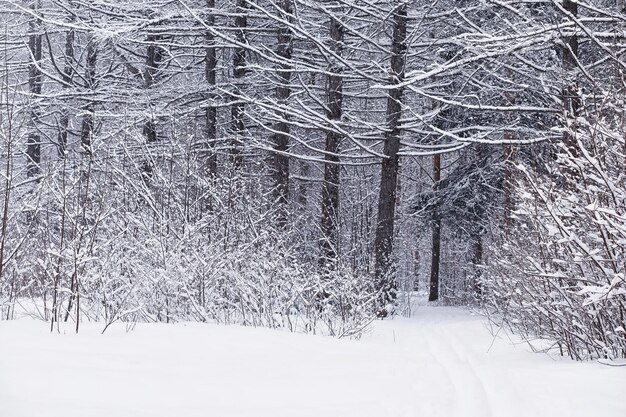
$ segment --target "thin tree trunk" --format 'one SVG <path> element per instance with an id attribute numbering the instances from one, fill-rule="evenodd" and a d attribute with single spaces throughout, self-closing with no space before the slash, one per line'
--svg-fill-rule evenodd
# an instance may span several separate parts
<path id="1" fill-rule="evenodd" d="M 486 221 L 485 216 L 487 209 L 486 207 L 477 208 L 481 214 L 479 217 L 478 224 L 474 225 L 474 230 L 470 235 L 472 248 L 471 253 L 472 272 L 471 283 L 474 293 L 475 299 L 480 299 L 483 294 L 483 290 L 481 280 L 481 271 L 480 266 L 482 262 L 483 254 L 483 242 L 482 237 L 485 231 L 484 221 Z M 474 145 L 475 157 L 477 161 L 486 161 L 487 156 L 489 151 L 485 145 L 479 143 Z M 511 190 L 506 191 L 508 186 L 505 183 L 505 198 L 508 192 L 509 201 L 504 203 L 508 204 L 508 210 L 511 210 L 512 200 Z M 509 131 L 505 131 L 505 138 L 513 140 L 513 133 Z M 512 158 L 513 146 L 509 146 L 511 154 L 509 157 Z M 511 161 L 506 161 L 507 166 L 513 163 Z M 512 175 L 510 168 L 508 169 L 509 175 Z M 512 181 L 511 177 L 505 180 Z M 515 99 L 509 98 L 513 103 Z"/>
<path id="2" fill-rule="evenodd" d="M 230 150 L 232 163 L 235 168 L 240 168 L 243 164 L 242 146 L 243 144 L 241 137 L 244 135 L 245 127 L 244 121 L 245 107 L 241 97 L 241 88 L 246 72 L 246 49 L 242 46 L 237 46 L 234 51 L 233 58 L 233 75 L 235 79 L 235 84 L 233 92 L 233 103 L 231 109 L 231 126 L 233 136 L 232 145 Z M 248 13 L 246 0 L 237 0 L 236 7 L 236 15 L 234 23 L 236 30 L 236 40 L 241 45 L 246 43 L 247 13 Z"/>
<path id="3" fill-rule="evenodd" d="M 278 205 L 277 218 L 277 224 L 281 229 L 286 227 L 289 213 L 288 206 L 290 171 L 290 163 L 288 155 L 290 127 L 286 119 L 287 115 L 280 111 L 279 118 L 276 128 L 277 132 L 274 136 L 274 147 L 276 151 L 274 158 L 274 179 L 275 183 L 274 194 L 274 201 Z M 276 54 L 282 59 L 278 71 L 278 84 L 276 88 L 276 96 L 278 107 L 287 106 L 291 92 L 290 84 L 293 69 L 291 62 L 293 38 L 290 27 L 281 25 L 278 31 L 278 44 Z M 293 11 L 292 0 L 281 0 L 280 13 L 282 19 L 290 22 Z"/>
<path id="4" fill-rule="evenodd" d="M 12 185 L 12 177 L 13 167 L 12 163 L 13 143 L 13 116 L 12 111 L 7 110 L 5 145 L 6 149 L 6 163 L 4 173 L 4 187 L 3 204 L 2 221 L 0 239 L 0 285 L 4 285 L 4 277 L 5 253 L 8 234 L 10 201 Z M 0 95 L 3 99 L 8 100 L 9 94 L 9 84 L 8 80 L 9 74 L 9 70 L 5 68 L 3 76 L 4 90 L 0 91 Z M 5 46 L 5 54 L 6 52 L 6 44 Z"/>
<path id="5" fill-rule="evenodd" d="M 435 211 L 432 227 L 431 263 L 429 301 L 436 301 L 439 297 L 439 285 L 440 279 L 439 275 L 440 269 L 441 230 L 441 225 L 440 212 Z M 438 154 L 433 157 L 433 180 L 436 187 L 441 178 L 441 156 Z"/>
<path id="6" fill-rule="evenodd" d="M 308 163 L 305 161 L 300 161 L 300 168 L 299 172 L 300 178 L 298 189 L 298 203 L 301 209 L 301 210 L 305 210 L 308 202 L 308 177 L 310 172 Z"/>
<path id="7" fill-rule="evenodd" d="M 504 135 L 505 144 L 504 147 L 504 163 L 503 168 L 504 172 L 503 179 L 503 188 L 504 200 L 503 204 L 504 218 L 504 231 L 507 237 L 510 231 L 512 220 L 511 216 L 514 209 L 514 197 L 513 199 L 514 186 L 513 182 L 514 178 L 513 174 L 516 157 L 516 148 L 514 144 L 506 142 L 512 142 L 515 138 L 515 132 L 511 130 L 505 130 Z M 510 105 L 515 105 L 516 101 L 515 95 L 511 92 L 506 92 L 505 95 Z M 511 78 L 513 75 L 512 70 L 508 69 L 505 71 Z"/>
<path id="8" fill-rule="evenodd" d="M 379 191 L 377 224 L 374 248 L 375 252 L 375 272 L 376 286 L 381 294 L 380 304 L 384 305 L 394 300 L 397 286 L 395 275 L 395 267 L 392 258 L 393 250 L 394 222 L 396 203 L 396 192 L 399 163 L 399 155 L 401 130 L 400 121 L 402 110 L 402 98 L 404 89 L 401 84 L 405 79 L 407 20 L 407 4 L 401 4 L 394 13 L 393 20 L 393 30 L 391 64 L 392 77 L 391 81 L 392 87 L 389 91 L 386 114 L 387 120 L 387 130 L 385 134 L 384 153 L 385 157 L 382 162 L 380 191 Z M 383 309 L 379 314 L 386 315 L 387 311 Z"/>
<path id="9" fill-rule="evenodd" d="M 514 145 L 510 144 L 504 144 L 504 163 L 503 188 L 504 200 L 503 204 L 504 212 L 504 224 L 505 234 L 508 234 L 510 230 L 512 221 L 511 216 L 514 209 L 513 190 L 514 192 L 513 175 L 513 169 L 515 162 L 515 152 Z M 514 137 L 514 133 L 510 131 L 505 131 L 504 136 L 505 141 L 511 141 Z"/>
<path id="10" fill-rule="evenodd" d="M 578 66 L 578 51 L 579 47 L 578 36 L 574 35 L 564 37 L 563 41 L 564 45 L 563 52 L 563 67 L 565 75 L 564 86 L 562 92 L 562 98 L 566 129 L 563 135 L 563 140 L 569 152 L 574 156 L 578 156 L 578 148 L 575 133 L 577 127 L 576 118 L 578 118 L 581 101 L 576 80 L 572 78 L 575 71 Z M 575 18 L 578 14 L 578 3 L 572 0 L 563 0 L 563 8 Z"/>
<path id="11" fill-rule="evenodd" d="M 322 187 L 322 212 L 321 223 L 322 237 L 320 262 L 323 268 L 329 267 L 335 264 L 338 256 L 339 238 L 339 197 L 340 175 L 341 170 L 339 153 L 342 136 L 331 127 L 326 135 L 325 152 L 324 181 Z M 340 65 L 332 65 L 330 70 L 332 74 L 328 78 L 328 106 L 327 117 L 334 122 L 340 120 L 342 115 L 343 83 Z M 332 43 L 331 48 L 337 55 L 341 55 L 344 36 L 342 23 L 332 16 L 330 22 L 330 36 Z"/>
<path id="12" fill-rule="evenodd" d="M 144 83 L 144 87 L 147 91 L 154 86 L 163 57 L 162 48 L 157 44 L 161 39 L 161 35 L 149 35 L 147 38 L 148 46 L 146 52 L 146 59 L 144 68 L 141 74 Z M 142 132 L 148 144 L 153 144 L 157 142 L 159 138 L 157 120 L 153 112 L 154 106 L 152 102 L 148 101 L 148 104 L 152 113 L 144 123 Z M 154 168 L 153 162 L 149 158 L 144 161 L 141 169 L 144 179 L 147 180 L 152 179 Z"/>
<path id="13" fill-rule="evenodd" d="M 144 76 L 144 84 L 146 89 L 150 89 L 154 85 L 159 68 L 163 58 L 162 49 L 157 43 L 161 40 L 161 35 L 150 35 L 146 38 L 149 45 L 147 48 L 146 61 Z M 149 143 L 155 143 L 158 139 L 158 133 L 156 121 L 154 117 L 152 117 L 144 123 L 143 133 Z"/>
<path id="14" fill-rule="evenodd" d="M 92 139 L 94 131 L 94 115 L 95 107 L 93 101 L 89 100 L 88 104 L 84 108 L 85 115 L 84 113 L 81 129 L 81 145 L 82 149 L 87 155 L 91 155 L 92 151 Z M 90 93 L 93 94 L 95 83 L 96 73 L 97 57 L 98 51 L 94 39 L 90 39 L 87 45 L 86 70 L 85 77 L 86 85 Z"/>
<path id="15" fill-rule="evenodd" d="M 483 288 L 481 280 L 481 271 L 480 266 L 482 262 L 483 254 L 483 246 L 482 237 L 479 232 L 472 237 L 472 256 L 471 263 L 472 261 L 473 270 L 472 283 L 475 297 L 479 299 L 483 296 Z"/>
<path id="16" fill-rule="evenodd" d="M 88 158 L 88 164 L 91 164 L 93 155 L 92 150 L 92 142 L 94 131 L 94 118 L 95 106 L 92 100 L 88 100 L 88 102 L 83 109 L 84 113 L 81 129 L 81 145 L 82 151 Z M 93 38 L 90 38 L 87 44 L 86 52 L 85 75 L 86 86 L 91 94 L 93 94 L 95 86 L 97 59 L 98 50 Z M 74 272 L 71 277 L 70 286 L 70 295 L 64 319 L 67 323 L 75 300 L 76 302 L 76 331 L 78 331 L 79 309 L 79 282 L 78 269 L 75 264 Z M 90 177 L 91 168 L 81 168 L 81 185 L 79 189 L 79 202 L 83 212 L 82 219 L 82 227 L 86 227 L 85 211 L 88 198 Z M 83 232 L 77 233 L 80 237 L 78 241 L 82 240 Z"/>
<path id="17" fill-rule="evenodd" d="M 68 303 L 63 321 L 66 322 L 69 320 L 70 314 L 76 294 L 78 293 L 78 288 L 76 288 L 77 279 L 76 275 L 76 271 L 75 270 L 71 277 L 70 284 L 70 292 L 71 294 L 69 298 Z"/>
<path id="18" fill-rule="evenodd" d="M 28 158 L 27 165 L 27 175 L 30 177 L 35 177 L 39 175 L 41 171 L 41 138 L 38 131 L 39 113 L 39 106 L 38 102 L 42 91 L 43 75 L 40 68 L 42 57 L 42 45 L 41 22 L 38 18 L 33 18 L 29 23 L 29 40 L 28 44 L 30 55 L 29 74 L 28 83 L 32 101 L 30 105 L 29 124 L 29 129 L 26 154 Z M 35 13 L 40 6 L 40 2 L 32 6 Z"/>
<path id="19" fill-rule="evenodd" d="M 207 142 L 210 148 L 207 167 L 209 175 L 214 178 L 217 174 L 217 156 L 215 148 L 217 144 L 217 108 L 216 104 L 217 98 L 215 93 L 216 83 L 217 53 L 216 41 L 213 32 L 209 30 L 205 35 L 206 46 L 205 57 L 205 74 L 207 82 L 211 91 L 209 96 L 211 103 L 206 110 L 206 136 Z M 206 22 L 209 27 L 215 27 L 215 0 L 207 0 L 208 13 Z"/>
<path id="20" fill-rule="evenodd" d="M 64 83 L 63 88 L 65 89 L 69 89 L 72 82 L 73 74 L 74 52 L 75 31 L 71 28 L 66 35 L 65 52 L 65 63 L 66 63 L 62 77 Z M 63 158 L 66 154 L 69 130 L 69 109 L 66 103 L 65 103 L 61 111 L 61 117 L 59 123 L 59 129 L 57 149 L 58 149 L 58 155 Z"/>

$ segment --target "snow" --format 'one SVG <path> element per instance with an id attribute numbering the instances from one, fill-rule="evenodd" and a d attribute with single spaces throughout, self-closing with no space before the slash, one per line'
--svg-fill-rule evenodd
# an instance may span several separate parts
<path id="1" fill-rule="evenodd" d="M 508 337 L 492 338 L 483 319 L 465 310 L 445 307 L 421 307 L 410 317 L 376 322 L 371 331 L 360 340 L 344 340 L 261 329 L 205 324 L 138 324 L 131 332 L 122 324 L 114 325 L 101 336 L 102 324 L 83 324 L 80 335 L 73 334 L 70 327 L 60 333 L 49 333 L 48 324 L 30 319 L 0 322 L 0 417 L 92 417 L 297 416 L 376 416 L 521 417 L 544 416 L 625 417 L 626 413 L 624 390 L 626 367 L 577 362 L 530 352 L 526 344 L 513 345 Z"/>

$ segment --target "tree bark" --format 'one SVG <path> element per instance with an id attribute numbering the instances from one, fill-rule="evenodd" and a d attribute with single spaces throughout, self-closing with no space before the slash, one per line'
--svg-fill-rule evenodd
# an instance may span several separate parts
<path id="1" fill-rule="evenodd" d="M 245 113 L 245 106 L 241 96 L 241 86 L 246 73 L 246 49 L 242 45 L 246 43 L 247 15 L 248 12 L 246 0 L 237 0 L 236 7 L 236 15 L 234 23 L 236 30 L 236 40 L 240 45 L 234 48 L 233 61 L 233 74 L 235 81 L 232 100 L 231 113 L 232 145 L 230 150 L 232 163 L 235 168 L 240 168 L 243 164 L 243 160 L 242 149 L 243 143 L 241 139 L 245 131 L 244 117 Z"/>
<path id="2" fill-rule="evenodd" d="M 72 82 L 73 75 L 74 51 L 74 47 L 75 33 L 74 29 L 70 29 L 66 35 L 65 50 L 65 65 L 62 77 L 64 83 L 63 88 L 65 89 L 69 89 Z M 63 158 L 65 157 L 69 132 L 69 108 L 65 103 L 61 111 L 61 117 L 59 123 L 59 132 L 57 142 L 58 155 Z"/>
<path id="3" fill-rule="evenodd" d="M 276 126 L 277 132 L 274 136 L 274 147 L 276 151 L 274 155 L 274 201 L 278 205 L 277 218 L 277 224 L 279 228 L 286 228 L 289 214 L 288 206 L 290 171 L 290 163 L 288 155 L 290 129 L 285 112 L 279 112 L 279 120 Z M 276 88 L 276 97 L 278 108 L 288 105 L 291 92 L 290 84 L 293 69 L 291 62 L 293 41 L 291 29 L 285 25 L 281 25 L 278 30 L 278 44 L 276 54 L 282 59 L 277 72 L 278 84 Z M 286 21 L 290 21 L 293 10 L 292 0 L 281 0 L 280 7 L 280 17 Z"/>
<path id="4" fill-rule="evenodd" d="M 512 213 L 515 209 L 513 196 L 514 190 L 514 175 L 513 175 L 516 158 L 516 146 L 511 143 L 515 138 L 515 132 L 511 130 L 504 130 L 504 136 L 505 143 L 504 147 L 503 178 L 503 189 L 504 199 L 503 203 L 504 219 L 504 231 L 506 236 L 508 236 L 511 228 L 512 220 Z M 505 95 L 510 105 L 515 105 L 516 101 L 516 98 L 513 92 L 506 92 Z M 511 77 L 514 75 L 510 69 L 505 72 Z M 515 121 L 511 120 L 511 124 Z"/>
<path id="5" fill-rule="evenodd" d="M 300 161 L 300 167 L 299 174 L 300 178 L 298 189 L 298 194 L 297 199 L 301 210 L 305 210 L 307 206 L 308 202 L 308 178 L 310 171 L 308 163 L 305 161 Z"/>
<path id="6" fill-rule="evenodd" d="M 150 89 L 154 85 L 158 71 L 163 59 L 163 52 L 161 46 L 157 45 L 161 39 L 161 35 L 149 35 L 146 40 L 149 44 L 147 48 L 145 69 L 143 73 L 144 83 L 146 89 Z M 158 133 L 156 119 L 152 117 L 144 123 L 143 133 L 149 143 L 155 143 L 158 139 Z"/>
<path id="7" fill-rule="evenodd" d="M 42 91 L 43 77 L 40 67 L 42 59 L 42 44 L 41 21 L 37 18 L 33 18 L 29 23 L 29 39 L 28 46 L 30 54 L 29 75 L 28 82 L 31 99 L 29 114 L 29 131 L 27 141 L 27 175 L 32 178 L 38 176 L 41 172 L 41 138 L 38 129 L 38 125 L 40 114 L 38 102 Z M 35 12 L 40 5 L 40 2 L 31 6 Z"/>
<path id="8" fill-rule="evenodd" d="M 432 227 L 431 261 L 430 284 L 429 301 L 436 301 L 439 297 L 439 285 L 440 279 L 439 275 L 440 269 L 441 230 L 441 220 L 438 212 L 435 212 Z M 433 180 L 436 187 L 441 178 L 441 156 L 436 154 L 433 158 Z"/>
<path id="9" fill-rule="evenodd" d="M 207 142 L 210 148 L 207 167 L 209 175 L 214 178 L 217 174 L 217 154 L 215 149 L 217 144 L 217 108 L 216 104 L 217 98 L 215 92 L 216 84 L 217 50 L 215 37 L 212 31 L 206 31 L 205 38 L 206 43 L 205 60 L 205 74 L 206 80 L 210 89 L 209 98 L 211 102 L 206 110 L 206 136 Z M 215 0 L 207 0 L 206 4 L 208 9 L 207 21 L 207 25 L 211 27 L 215 27 Z"/>
<path id="10" fill-rule="evenodd" d="M 472 259 L 471 259 L 473 270 L 472 283 L 474 292 L 474 296 L 478 299 L 482 298 L 483 292 L 483 288 L 481 280 L 482 273 L 480 267 L 482 262 L 483 254 L 483 243 L 481 234 L 477 232 L 472 238 Z"/>
<path id="11" fill-rule="evenodd" d="M 321 225 L 322 237 L 320 262 L 323 268 L 328 268 L 335 264 L 338 257 L 339 237 L 339 196 L 340 174 L 340 144 L 342 136 L 331 126 L 327 132 L 325 149 L 324 181 L 322 187 L 322 208 Z M 333 122 L 340 121 L 342 114 L 343 88 L 342 70 L 338 63 L 330 67 L 331 74 L 328 78 L 328 103 L 327 118 Z M 331 48 L 337 55 L 341 55 L 344 36 L 342 23 L 332 16 L 330 22 L 330 28 Z"/>
<path id="12" fill-rule="evenodd" d="M 565 75 L 564 86 L 562 92 L 562 97 L 564 116 L 566 128 L 563 135 L 563 140 L 569 152 L 574 156 L 578 156 L 578 147 L 575 133 L 577 126 L 576 119 L 578 116 L 581 103 L 581 99 L 578 90 L 578 86 L 573 74 L 578 66 L 578 51 L 579 47 L 578 36 L 574 34 L 563 38 L 563 67 Z M 563 8 L 575 18 L 578 14 L 578 4 L 572 0 L 563 0 Z"/>
<path id="13" fill-rule="evenodd" d="M 504 215 L 504 229 L 506 236 L 510 231 L 512 220 L 511 216 L 514 209 L 514 202 L 513 195 L 514 189 L 513 178 L 513 172 L 516 156 L 514 145 L 510 144 L 504 144 L 504 162 L 503 189 L 504 199 L 503 203 Z M 504 138 L 507 142 L 513 140 L 514 136 L 513 132 L 509 131 L 505 131 Z"/>
<path id="14" fill-rule="evenodd" d="M 95 106 L 91 99 L 84 108 L 85 115 L 84 113 L 81 129 L 81 146 L 83 150 L 87 155 L 91 155 L 92 151 L 92 139 L 94 131 L 94 116 Z M 95 85 L 97 58 L 98 51 L 94 40 L 92 37 L 88 42 L 86 54 L 86 68 L 85 77 L 86 85 L 91 94 L 94 92 Z"/>
<path id="15" fill-rule="evenodd" d="M 391 88 L 388 95 L 386 116 L 387 122 L 383 152 L 385 157 L 382 162 L 381 173 L 381 180 L 378 203 L 378 216 L 374 247 L 375 251 L 375 274 L 376 286 L 381 295 L 381 302 L 382 306 L 394 300 L 397 287 L 395 273 L 395 266 L 392 258 L 393 250 L 394 222 L 396 203 L 396 192 L 399 164 L 399 155 L 401 130 L 400 121 L 402 110 L 402 98 L 404 89 L 401 84 L 405 79 L 407 20 L 407 4 L 402 4 L 394 11 L 391 65 Z M 387 315 L 386 310 L 382 309 L 380 315 Z"/>

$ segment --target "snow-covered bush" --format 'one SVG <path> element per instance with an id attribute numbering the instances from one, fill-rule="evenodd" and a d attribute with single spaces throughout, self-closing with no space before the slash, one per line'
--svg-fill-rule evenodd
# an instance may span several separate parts
<path id="1" fill-rule="evenodd" d="M 176 247 L 168 248 L 161 259 L 154 259 L 156 249 L 148 242 L 139 250 L 110 247 L 109 254 L 116 254 L 97 263 L 98 270 L 83 279 L 88 288 L 83 297 L 89 300 L 94 315 L 110 323 L 117 320 L 128 321 L 176 321 L 195 320 L 286 329 L 290 331 L 319 333 L 338 336 L 357 335 L 374 316 L 374 302 L 376 298 L 371 292 L 368 277 L 355 277 L 345 270 L 322 276 L 309 266 L 299 263 L 296 255 L 272 236 L 227 247 L 221 242 L 211 242 L 201 238 L 202 234 L 185 237 L 186 241 Z"/>
<path id="2" fill-rule="evenodd" d="M 93 155 L 71 151 L 65 159 L 43 167 L 41 178 L 12 189 L 7 208 L 0 215 L 6 214 L 7 228 L 2 236 L 2 269 L 0 273 L 0 313 L 3 319 L 13 319 L 16 306 L 28 303 L 22 310 L 49 321 L 102 321 L 108 325 L 117 321 L 134 322 L 214 321 L 221 323 L 268 327 L 338 336 L 356 336 L 375 317 L 374 300 L 370 277 L 342 267 L 322 273 L 316 252 L 318 237 L 309 231 L 282 228 L 277 224 L 267 172 L 260 171 L 249 177 L 233 169 L 218 177 L 206 176 L 203 157 L 189 148 L 174 141 L 163 144 L 150 155 L 150 173 L 145 171 L 145 145 L 139 134 L 134 149 L 124 140 L 94 141 Z M 6 181 L 22 182 L 17 172 Z M 6 149 L 6 139 L 0 149 Z"/>
<path id="3" fill-rule="evenodd" d="M 518 198 L 512 230 L 493 262 L 486 283 L 489 289 L 489 303 L 504 321 L 528 337 L 537 336 L 553 340 L 562 353 L 577 359 L 596 357 L 626 357 L 626 185 L 623 134 L 611 112 L 606 112 L 607 118 L 592 123 L 579 117 L 578 140 L 574 149 L 561 145 L 557 153 L 557 159 L 540 167 L 545 173 L 528 163 L 519 163 Z"/>

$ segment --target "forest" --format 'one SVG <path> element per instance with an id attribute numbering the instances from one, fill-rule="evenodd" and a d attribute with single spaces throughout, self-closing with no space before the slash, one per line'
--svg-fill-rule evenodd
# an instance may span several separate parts
<path id="1" fill-rule="evenodd" d="M 23 309 L 47 322 L 51 331 L 68 322 L 77 333 L 84 324 L 208 322 L 272 328 L 342 337 L 357 337 L 374 321 L 410 314 L 412 297 L 420 293 L 437 305 L 472 306 L 527 340 L 549 340 L 551 350 L 576 360 L 626 358 L 626 4 L 621 0 L 93 0 L 0 0 L 0 316 L 11 321 Z"/>

